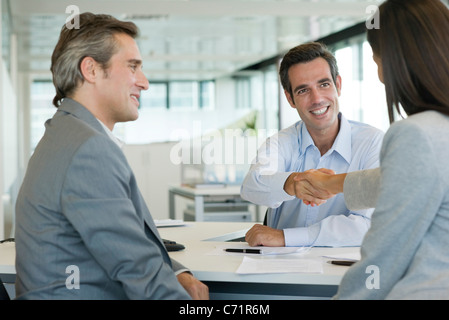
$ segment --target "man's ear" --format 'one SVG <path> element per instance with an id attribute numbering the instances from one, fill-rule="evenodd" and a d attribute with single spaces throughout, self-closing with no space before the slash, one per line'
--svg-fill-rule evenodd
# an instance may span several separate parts
<path id="1" fill-rule="evenodd" d="M 337 75 L 336 82 L 336 88 L 339 98 L 341 94 L 342 83 L 342 80 L 340 75 Z"/>
<path id="2" fill-rule="evenodd" d="M 84 80 L 90 83 L 95 82 L 96 78 L 98 74 L 98 63 L 91 57 L 86 57 L 81 61 L 80 68 L 81 73 L 83 76 Z"/>
<path id="3" fill-rule="evenodd" d="M 290 94 L 287 90 L 284 90 L 284 93 L 289 103 L 292 108 L 296 109 L 296 107 L 293 99 Z"/>

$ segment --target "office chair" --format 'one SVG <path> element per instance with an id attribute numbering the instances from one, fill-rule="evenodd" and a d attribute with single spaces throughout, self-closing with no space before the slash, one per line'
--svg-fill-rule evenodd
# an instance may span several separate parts
<path id="1" fill-rule="evenodd" d="M 8 293 L 4 285 L 2 280 L 1 279 L 0 277 L 0 300 L 10 300 L 9 294 Z"/>

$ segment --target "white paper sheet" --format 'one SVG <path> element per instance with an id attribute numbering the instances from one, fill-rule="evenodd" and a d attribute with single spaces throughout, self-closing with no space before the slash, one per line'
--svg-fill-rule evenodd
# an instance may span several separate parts
<path id="1" fill-rule="evenodd" d="M 353 261 L 357 261 L 361 259 L 361 257 L 360 252 L 353 252 L 351 253 L 336 254 L 334 255 L 324 256 L 322 257 L 334 260 L 342 260 Z"/>
<path id="2" fill-rule="evenodd" d="M 258 259 L 245 256 L 241 264 L 235 273 L 242 274 L 256 274 L 279 273 L 323 273 L 322 261 L 320 260 L 304 259 L 300 258 L 296 259 L 284 259 L 280 258 L 266 259 Z"/>
<path id="3" fill-rule="evenodd" d="M 243 243 L 231 243 L 217 246 L 214 250 L 208 253 L 210 255 L 238 255 L 242 256 L 247 255 L 251 256 L 270 255 L 279 255 L 305 253 L 309 251 L 311 247 L 265 247 L 261 246 L 251 247 L 247 243 L 241 242 Z M 258 249 L 262 252 L 260 254 L 246 253 L 230 252 L 226 252 L 225 249 Z"/>
<path id="4" fill-rule="evenodd" d="M 159 220 L 154 220 L 156 227 L 171 227 L 184 226 L 187 224 L 182 220 L 166 219 L 163 219 Z"/>

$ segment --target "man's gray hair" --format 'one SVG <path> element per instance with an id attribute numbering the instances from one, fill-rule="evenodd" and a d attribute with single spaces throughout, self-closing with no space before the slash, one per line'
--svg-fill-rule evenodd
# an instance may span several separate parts
<path id="1" fill-rule="evenodd" d="M 118 50 L 116 41 L 114 37 L 115 34 L 124 33 L 134 38 L 138 37 L 138 27 L 132 22 L 121 21 L 109 15 L 87 13 L 83 13 L 78 16 L 80 24 L 78 28 L 68 28 L 66 23 L 62 28 L 58 42 L 52 55 L 51 64 L 51 69 L 53 76 L 53 81 L 56 91 L 56 95 L 53 100 L 53 104 L 58 107 L 64 98 L 73 95 L 77 87 L 85 81 L 80 69 L 80 64 L 85 57 L 91 57 L 102 66 L 103 70 L 107 71 L 110 59 Z"/>

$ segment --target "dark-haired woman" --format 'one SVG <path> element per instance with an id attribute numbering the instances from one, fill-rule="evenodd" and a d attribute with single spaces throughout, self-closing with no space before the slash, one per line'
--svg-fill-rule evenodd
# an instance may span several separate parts
<path id="1" fill-rule="evenodd" d="M 393 123 L 384 138 L 380 159 L 379 191 L 370 229 L 364 239 L 361 249 L 362 259 L 349 269 L 343 278 L 335 298 L 342 299 L 449 299 L 449 293 L 449 128 L 449 10 L 440 0 L 388 0 L 379 7 L 380 29 L 368 30 L 368 40 L 373 50 L 375 61 L 378 65 L 379 77 L 385 86 L 390 119 L 393 119 L 393 109 L 401 107 L 408 114 L 407 119 Z"/>

